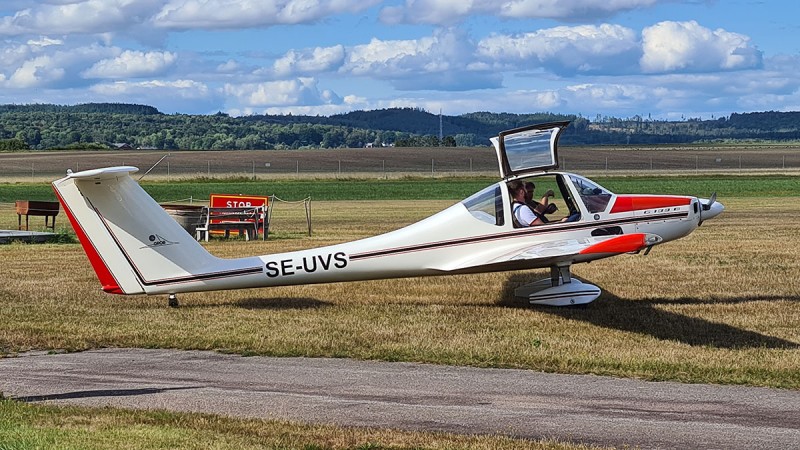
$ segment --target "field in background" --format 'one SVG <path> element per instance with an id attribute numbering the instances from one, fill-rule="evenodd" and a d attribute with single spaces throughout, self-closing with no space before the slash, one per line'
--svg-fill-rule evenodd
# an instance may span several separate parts
<path id="1" fill-rule="evenodd" d="M 0 181 L 32 181 L 51 180 L 63 176 L 68 168 L 75 171 L 115 165 L 131 165 L 139 167 L 143 174 L 164 156 L 170 154 L 148 174 L 148 179 L 175 179 L 200 176 L 213 177 L 239 176 L 264 179 L 304 176 L 329 177 L 361 177 L 394 178 L 405 176 L 481 175 L 496 176 L 498 169 L 494 150 L 489 147 L 473 148 L 389 148 L 279 151 L 274 150 L 254 151 L 48 151 L 20 153 L 0 153 Z M 747 145 L 627 147 L 561 147 L 559 153 L 560 167 L 564 170 L 597 173 L 619 172 L 636 173 L 648 172 L 659 173 L 737 172 L 755 170 L 773 172 L 800 171 L 800 149 L 795 145 Z"/>
<path id="2" fill-rule="evenodd" d="M 166 297 L 121 297 L 104 294 L 79 244 L 0 245 L 0 273 L 4 274 L 0 297 L 4 315 L 0 330 L 0 353 L 14 353 L 31 349 L 78 350 L 101 347 L 182 348 L 280 356 L 320 356 L 496 367 L 516 367 L 560 373 L 589 373 L 658 380 L 756 385 L 800 389 L 800 237 L 795 228 L 800 209 L 799 197 L 776 198 L 724 198 L 727 211 L 686 238 L 657 247 L 647 256 L 627 255 L 575 266 L 573 274 L 605 289 L 601 297 L 586 309 L 531 308 L 517 302 L 511 294 L 518 285 L 548 276 L 546 270 L 346 283 L 180 295 L 181 309 L 166 308 Z M 338 243 L 396 229 L 452 204 L 454 200 L 418 200 L 414 201 L 331 201 L 314 203 L 314 237 L 304 237 L 303 209 L 277 208 L 274 220 L 276 234 L 266 242 L 212 240 L 207 247 L 214 255 L 228 257 L 273 253 Z"/>
<path id="3" fill-rule="evenodd" d="M 284 200 L 295 201 L 308 197 L 314 201 L 349 200 L 450 200 L 454 202 L 465 198 L 498 180 L 491 177 L 470 177 L 410 178 L 384 180 L 375 178 L 345 179 L 324 178 L 320 179 L 279 179 L 254 181 L 245 179 L 201 179 L 177 181 L 142 181 L 142 187 L 158 201 L 164 203 L 184 202 L 207 203 L 211 193 L 259 195 L 274 195 Z M 732 175 L 728 174 L 692 175 L 681 176 L 596 176 L 592 179 L 614 192 L 623 193 L 680 194 L 706 198 L 715 191 L 721 199 L 729 197 L 781 197 L 798 195 L 798 176 L 784 175 Z M 13 214 L 14 200 L 36 200 L 55 201 L 56 197 L 49 182 L 34 182 L 0 183 L 0 215 Z"/>

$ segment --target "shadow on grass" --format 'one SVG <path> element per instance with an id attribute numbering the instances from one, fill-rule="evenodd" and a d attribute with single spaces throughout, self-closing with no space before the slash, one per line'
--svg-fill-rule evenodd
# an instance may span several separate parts
<path id="1" fill-rule="evenodd" d="M 332 303 L 311 298 L 248 298 L 237 301 L 236 306 L 246 309 L 256 310 L 257 309 L 277 310 L 304 309 L 318 309 L 330 307 Z"/>
<path id="2" fill-rule="evenodd" d="M 607 328 L 653 336 L 658 339 L 681 342 L 693 346 L 706 346 L 729 349 L 750 348 L 763 348 L 792 349 L 800 347 L 798 343 L 699 318 L 686 316 L 657 308 L 658 305 L 725 304 L 734 304 L 761 301 L 779 300 L 800 301 L 800 297 L 757 296 L 724 298 L 704 300 L 687 297 L 676 299 L 625 300 L 604 291 L 598 299 L 586 307 L 562 307 L 532 306 L 514 296 L 514 289 L 519 286 L 543 278 L 539 275 L 513 275 L 505 284 L 500 304 L 509 307 L 530 308 L 567 319 L 583 321 L 595 325 Z"/>
<path id="3" fill-rule="evenodd" d="M 121 389 L 113 389 L 91 390 L 68 392 L 56 394 L 28 396 L 13 398 L 16 400 L 26 402 L 36 402 L 52 400 L 62 400 L 97 397 L 116 397 L 146 395 L 160 393 L 170 391 L 178 390 L 199 389 L 201 386 L 194 387 L 188 386 L 186 387 L 162 388 Z"/>

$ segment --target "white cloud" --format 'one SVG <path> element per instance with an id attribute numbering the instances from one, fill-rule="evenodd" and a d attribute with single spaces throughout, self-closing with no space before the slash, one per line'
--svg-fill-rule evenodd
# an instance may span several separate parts
<path id="1" fill-rule="evenodd" d="M 643 55 L 639 63 L 643 71 L 649 73 L 680 71 L 697 72 L 723 70 L 733 70 L 760 67 L 762 63 L 762 53 L 749 44 L 749 37 L 719 29 L 713 31 L 700 25 L 696 21 L 680 22 L 670 22 L 666 21 L 647 28 L 642 31 L 643 45 Z"/>
<path id="2" fill-rule="evenodd" d="M 0 48 L 0 70 L 17 67 L 22 64 L 25 60 L 29 58 L 32 53 L 31 45 L 24 45 L 10 44 Z"/>
<path id="3" fill-rule="evenodd" d="M 259 27 L 281 24 L 313 23 L 334 14 L 359 12 L 376 4 L 380 0 L 169 0 L 152 20 L 156 26 L 168 29 L 182 30 L 195 28 L 224 29 Z"/>
<path id="4" fill-rule="evenodd" d="M 618 13 L 638 9 L 651 7 L 658 3 L 658 0 L 573 0 L 569 1 L 557 0 L 510 0 L 502 3 L 499 16 L 510 18 L 544 18 L 570 20 L 585 19 L 594 19 L 611 16 Z M 663 0 L 659 3 L 669 3 Z"/>
<path id="5" fill-rule="evenodd" d="M 49 56 L 40 56 L 26 61 L 18 68 L 14 72 L 8 79 L 6 87 L 15 88 L 28 88 L 40 86 L 60 81 L 64 76 L 66 72 L 64 68 L 60 67 L 53 57 Z"/>
<path id="6" fill-rule="evenodd" d="M 620 84 L 616 83 L 602 84 L 588 84 L 571 85 L 564 88 L 562 94 L 569 105 L 580 111 L 590 106 L 596 110 L 603 111 L 628 108 L 657 100 L 666 90 L 654 90 L 653 87 L 634 84 Z"/>
<path id="7" fill-rule="evenodd" d="M 27 45 L 34 47 L 44 47 L 56 45 L 63 45 L 65 41 L 58 39 L 53 39 L 45 36 L 41 36 L 37 41 L 32 39 L 27 42 Z"/>
<path id="8" fill-rule="evenodd" d="M 712 114 L 717 117 L 744 110 L 787 110 L 789 105 L 797 105 L 800 101 L 800 80 L 788 80 L 785 72 L 767 74 L 758 70 L 713 74 L 681 74 L 614 77 L 611 82 L 604 78 L 584 83 L 566 85 L 543 89 L 517 89 L 472 92 L 469 96 L 439 92 L 423 95 L 411 95 L 370 101 L 367 109 L 393 107 L 420 107 L 430 111 L 437 111 L 441 108 L 447 114 L 458 114 L 483 110 L 517 113 L 527 113 L 543 111 L 571 114 L 580 113 L 592 119 L 597 113 L 626 118 L 637 114 L 647 117 L 650 113 L 655 118 L 678 118 L 682 116 L 710 118 Z M 765 99 L 776 101 L 770 105 Z"/>
<path id="9" fill-rule="evenodd" d="M 140 25 L 155 13 L 162 4 L 164 0 L 77 0 L 68 2 L 42 2 L 33 7 L 18 11 L 12 16 L 7 16 L 0 19 L 0 35 L 61 34 L 90 34 L 119 31 Z"/>
<path id="10" fill-rule="evenodd" d="M 126 50 L 116 57 L 111 59 L 106 59 L 99 61 L 83 73 L 83 76 L 89 78 L 137 78 L 151 76 L 160 74 L 173 65 L 177 58 L 177 54 L 170 52 L 146 52 Z"/>
<path id="11" fill-rule="evenodd" d="M 6 70 L 6 79 L 2 86 L 7 88 L 22 89 L 42 87 L 67 87 L 86 83 L 78 76 L 81 71 L 98 60 L 115 55 L 118 49 L 95 45 L 71 48 L 62 48 L 58 46 L 28 46 L 18 47 L 13 52 L 1 52 L 0 57 L 7 63 L 14 63 L 4 66 L 1 70 Z"/>
<path id="12" fill-rule="evenodd" d="M 197 111 L 282 112 L 324 114 L 393 106 L 416 106 L 453 113 L 486 110 L 520 112 L 542 111 L 596 113 L 623 115 L 725 110 L 780 109 L 800 103 L 800 56 L 762 57 L 754 38 L 722 29 L 708 29 L 695 22 L 662 22 L 641 30 L 600 22 L 602 17 L 654 5 L 665 0 L 408 0 L 387 2 L 367 12 L 378 0 L 4 0 L 0 22 L 0 96 L 18 102 L 54 100 L 63 103 L 79 101 L 131 101 L 152 104 L 162 110 L 181 111 L 180 104 Z M 511 19 L 538 18 L 572 21 L 592 16 L 584 25 L 524 29 L 541 21 L 509 21 L 499 27 L 524 32 L 505 32 L 474 39 L 467 32 L 498 21 L 481 19 L 461 28 L 441 28 L 425 36 L 429 27 L 376 28 L 361 21 L 349 36 L 316 36 L 318 30 L 333 31 L 339 21 L 326 18 L 358 12 L 373 14 L 379 7 L 385 21 L 448 24 L 482 14 Z M 238 29 L 326 21 L 299 43 L 265 40 L 262 52 L 247 51 L 253 44 L 237 45 L 241 53 L 225 49 L 229 42 L 243 37 L 235 31 L 192 34 L 201 29 Z M 181 52 L 168 47 L 150 48 L 145 41 L 165 46 L 171 41 L 162 38 L 178 30 Z M 340 21 L 353 27 L 358 17 Z M 320 88 L 330 81 L 336 92 Z M 145 46 L 131 46 L 131 37 Z M 632 23 L 642 18 L 629 14 Z M 92 86 L 99 79 L 110 81 Z"/>
<path id="13" fill-rule="evenodd" d="M 524 19 L 537 18 L 573 21 L 580 19 L 596 20 L 612 16 L 618 13 L 635 9 L 650 7 L 657 4 L 660 0 L 574 0 L 570 1 L 558 0 L 476 0 L 469 1 L 456 0 L 406 0 L 403 6 L 388 6 L 381 9 L 380 17 L 382 21 L 393 24 L 402 23 L 453 24 L 473 15 L 489 15 L 512 19 Z"/>
<path id="14" fill-rule="evenodd" d="M 562 26 L 518 35 L 492 35 L 481 40 L 477 46 L 477 54 L 484 62 L 495 67 L 516 70 L 536 68 L 544 68 L 561 74 L 588 73 L 602 73 L 631 71 L 641 53 L 637 35 L 633 30 L 619 25 L 602 24 L 598 26 L 586 25 L 571 27 Z"/>
<path id="15" fill-rule="evenodd" d="M 121 102 L 130 103 L 134 98 L 136 103 L 151 105 L 166 113 L 212 113 L 221 109 L 221 99 L 213 89 L 204 83 L 187 79 L 181 79 L 172 81 L 154 80 L 132 82 L 128 81 L 122 81 L 103 83 L 91 86 L 87 91 L 86 98 L 90 98 L 94 101 L 111 102 Z"/>
<path id="16" fill-rule="evenodd" d="M 55 1 L 25 2 L 28 6 L 0 19 L 0 35 L 10 36 L 44 34 L 54 35 L 71 34 L 127 33 L 132 37 L 146 40 L 151 38 L 153 27 L 169 30 L 216 29 L 236 29 L 284 24 L 314 23 L 336 14 L 357 13 L 377 4 L 381 0 L 89 0 Z M 5 8 L 14 8 L 13 4 Z"/>
<path id="17" fill-rule="evenodd" d="M 334 70 L 338 69 L 344 63 L 345 53 L 345 47 L 340 45 L 329 47 L 317 47 L 313 49 L 301 51 L 291 50 L 283 56 L 275 61 L 273 65 L 273 70 L 276 76 L 283 77 L 306 75 Z"/>
<path id="18" fill-rule="evenodd" d="M 232 59 L 230 59 L 224 63 L 220 64 L 216 67 L 216 71 L 220 73 L 234 73 L 240 69 L 240 64 Z"/>
<path id="19" fill-rule="evenodd" d="M 171 81 L 152 80 L 136 82 L 120 81 L 109 83 L 104 83 L 95 85 L 90 88 L 90 92 L 112 98 L 139 98 L 143 96 L 155 98 L 158 97 L 166 97 L 188 99 L 203 99 L 208 98 L 211 94 L 211 90 L 206 84 L 190 80 L 179 80 Z"/>
<path id="20" fill-rule="evenodd" d="M 344 97 L 340 103 L 306 106 L 286 106 L 270 107 L 258 110 L 250 107 L 246 112 L 238 111 L 236 115 L 257 113 L 270 114 L 315 115 L 323 115 L 328 116 L 336 114 L 346 113 L 355 110 L 360 110 L 375 109 L 380 107 L 366 98 L 351 95 Z"/>
<path id="21" fill-rule="evenodd" d="M 344 70 L 355 75 L 386 74 L 386 69 L 395 75 L 399 73 L 407 73 L 415 68 L 404 63 L 420 54 L 429 53 L 432 45 L 432 39 L 409 40 L 399 41 L 382 41 L 374 37 L 369 44 L 357 45 L 350 50 Z"/>
<path id="22" fill-rule="evenodd" d="M 557 111 L 563 109 L 565 103 L 561 93 L 557 90 L 510 90 L 498 92 L 494 91 L 476 93 L 468 96 L 447 94 L 441 95 L 408 96 L 372 101 L 369 109 L 382 108 L 404 107 L 421 108 L 428 111 L 437 111 L 442 110 L 444 114 L 455 115 L 479 111 L 499 111 L 515 113 L 526 113 L 548 111 Z"/>
<path id="23" fill-rule="evenodd" d="M 450 29 L 437 31 L 431 36 L 413 40 L 380 40 L 374 37 L 368 44 L 358 45 L 348 49 L 345 62 L 340 71 L 341 73 L 391 81 L 396 88 L 402 90 L 431 89 L 438 90 L 462 90 L 499 87 L 501 75 L 487 71 L 485 67 L 473 66 L 475 49 L 474 43 L 462 32 Z"/>
<path id="24" fill-rule="evenodd" d="M 236 102 L 239 108 L 244 107 L 297 106 L 308 106 L 341 103 L 341 98 L 330 90 L 318 91 L 317 80 L 313 78 L 304 77 L 296 79 L 258 83 L 234 84 L 226 84 L 223 88 L 223 92 L 226 97 L 232 97 Z"/>

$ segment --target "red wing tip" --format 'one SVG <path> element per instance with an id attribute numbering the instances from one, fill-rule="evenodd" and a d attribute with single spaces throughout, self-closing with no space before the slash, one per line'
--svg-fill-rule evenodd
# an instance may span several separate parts
<path id="1" fill-rule="evenodd" d="M 119 286 L 115 285 L 104 285 L 102 288 L 103 291 L 107 293 L 114 294 L 125 294 L 125 293 Z"/>

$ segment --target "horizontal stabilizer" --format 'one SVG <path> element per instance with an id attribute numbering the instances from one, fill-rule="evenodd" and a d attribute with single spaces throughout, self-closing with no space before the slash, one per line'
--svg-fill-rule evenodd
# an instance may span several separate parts
<path id="1" fill-rule="evenodd" d="M 137 172 L 138 168 L 131 166 L 116 166 L 118 167 L 113 167 L 87 170 L 74 173 L 74 172 L 68 170 L 66 178 L 79 180 L 80 179 L 89 179 L 98 181 L 116 178 L 120 176 Z"/>

